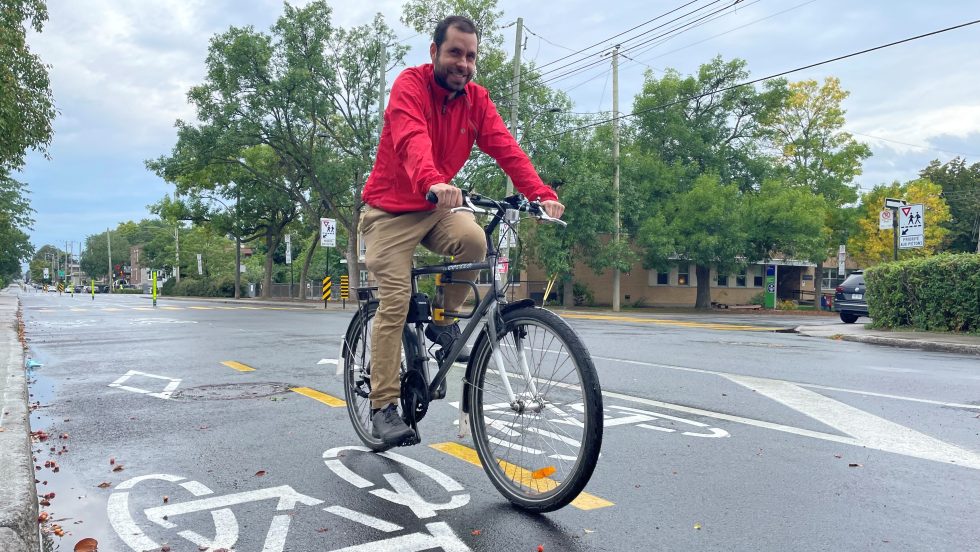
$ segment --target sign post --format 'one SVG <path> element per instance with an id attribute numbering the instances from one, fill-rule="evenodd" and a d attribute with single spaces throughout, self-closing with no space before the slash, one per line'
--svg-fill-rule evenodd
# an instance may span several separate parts
<path id="1" fill-rule="evenodd" d="M 291 243 L 291 234 L 287 233 L 285 237 L 286 253 L 286 263 L 290 268 L 290 285 L 289 296 L 291 300 L 293 297 L 293 270 L 292 266 Z"/>
<path id="2" fill-rule="evenodd" d="M 846 265 L 846 249 L 844 244 L 839 245 L 838 260 L 838 277 L 843 278 L 846 274 L 845 275 Z"/>
<path id="3" fill-rule="evenodd" d="M 893 245 L 893 260 L 898 261 L 899 239 L 898 209 L 908 203 L 904 200 L 891 198 L 885 198 L 885 208 L 892 211 Z"/>
<path id="4" fill-rule="evenodd" d="M 324 248 L 332 248 L 336 246 L 336 223 L 335 219 L 329 218 L 320 218 L 320 245 Z M 324 308 L 327 309 L 327 302 L 330 296 L 330 249 L 326 249 L 326 273 L 323 282 L 323 292 Z"/>
<path id="5" fill-rule="evenodd" d="M 153 307 L 157 307 L 157 271 L 153 269 L 152 274 L 152 303 Z"/>

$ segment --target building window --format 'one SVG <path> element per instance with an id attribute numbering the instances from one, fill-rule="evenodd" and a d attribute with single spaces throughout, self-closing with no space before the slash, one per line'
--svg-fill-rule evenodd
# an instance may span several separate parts
<path id="1" fill-rule="evenodd" d="M 753 287 L 764 287 L 764 275 L 765 267 L 758 267 L 753 269 Z M 760 271 L 756 274 L 756 270 Z"/>
<path id="2" fill-rule="evenodd" d="M 822 289 L 826 290 L 835 288 L 844 279 L 838 273 L 838 268 L 824 268 L 822 278 Z"/>
<path id="3" fill-rule="evenodd" d="M 716 282 L 718 287 L 728 287 L 728 275 L 720 272 L 717 274 L 717 278 Z"/>
<path id="4" fill-rule="evenodd" d="M 678 267 L 678 277 L 677 286 L 690 286 L 689 277 L 689 265 L 682 265 Z"/>
<path id="5" fill-rule="evenodd" d="M 747 281 L 747 276 L 746 269 L 742 268 L 736 276 L 736 287 L 746 287 Z"/>
<path id="6" fill-rule="evenodd" d="M 657 285 L 669 285 L 669 272 L 661 271 L 657 271 L 657 279 L 656 281 Z"/>
<path id="7" fill-rule="evenodd" d="M 368 270 L 359 270 L 359 287 L 366 287 L 368 284 Z"/>

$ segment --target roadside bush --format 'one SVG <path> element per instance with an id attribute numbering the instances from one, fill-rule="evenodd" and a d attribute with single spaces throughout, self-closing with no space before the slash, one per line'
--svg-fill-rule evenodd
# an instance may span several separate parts
<path id="1" fill-rule="evenodd" d="M 592 291 L 587 285 L 575 282 L 573 286 L 573 292 L 574 302 L 576 306 L 590 306 L 594 304 L 594 294 Z"/>
<path id="2" fill-rule="evenodd" d="M 765 306 L 765 296 L 764 292 L 759 292 L 754 295 L 750 298 L 749 303 L 754 305 Z"/>
<path id="3" fill-rule="evenodd" d="M 967 332 L 980 333 L 980 255 L 966 253 L 962 254 L 946 254 L 930 257 L 882 264 L 867 270 L 865 274 L 869 312 L 874 327 L 889 328 L 910 326 L 920 330 Z"/>
<path id="4" fill-rule="evenodd" d="M 799 305 L 796 301 L 790 300 L 784 300 L 778 302 L 777 307 L 778 310 L 799 310 Z"/>
<path id="5" fill-rule="evenodd" d="M 179 283 L 173 279 L 169 279 L 164 285 L 162 289 L 162 295 L 179 296 L 208 297 L 234 297 L 234 279 L 231 277 L 222 277 L 214 280 L 208 280 L 193 278 L 182 278 Z"/>

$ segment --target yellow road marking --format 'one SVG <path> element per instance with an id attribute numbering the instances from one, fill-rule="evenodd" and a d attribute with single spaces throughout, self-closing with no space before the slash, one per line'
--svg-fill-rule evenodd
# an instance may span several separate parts
<path id="1" fill-rule="evenodd" d="M 106 307 L 102 309 L 105 312 L 117 312 L 123 310 L 123 309 L 111 307 Z"/>
<path id="2" fill-rule="evenodd" d="M 255 369 L 247 365 L 234 361 L 222 361 L 221 364 L 241 372 L 255 371 Z"/>
<path id="3" fill-rule="evenodd" d="M 191 306 L 190 309 L 201 310 L 213 310 L 213 308 L 212 307 L 196 306 Z"/>
<path id="4" fill-rule="evenodd" d="M 501 460 L 497 460 L 501 467 L 507 475 L 526 487 L 538 489 L 544 488 L 545 492 L 558 487 L 558 482 L 546 477 L 537 479 L 533 477 L 533 472 L 521 467 Z M 482 464 L 476 451 L 469 447 L 453 442 L 445 442 L 429 445 L 430 447 L 465 461 L 481 468 Z M 590 510 L 612 506 L 614 503 L 583 491 L 571 502 L 572 506 L 582 510 Z"/>
<path id="5" fill-rule="evenodd" d="M 643 323 L 698 328 L 735 331 L 735 330 L 750 331 L 772 331 L 779 328 L 748 325 L 713 323 L 707 323 L 665 319 L 653 319 L 636 317 L 605 315 L 579 314 L 575 313 L 562 312 L 560 315 L 564 318 L 595 320 L 600 320 Z"/>
<path id="6" fill-rule="evenodd" d="M 345 401 L 332 396 L 307 387 L 299 387 L 297 388 L 291 388 L 292 391 L 311 398 L 332 407 L 343 407 L 347 405 Z"/>
<path id="7" fill-rule="evenodd" d="M 184 308 L 183 307 L 164 306 L 160 307 L 158 307 L 164 310 L 184 310 Z"/>

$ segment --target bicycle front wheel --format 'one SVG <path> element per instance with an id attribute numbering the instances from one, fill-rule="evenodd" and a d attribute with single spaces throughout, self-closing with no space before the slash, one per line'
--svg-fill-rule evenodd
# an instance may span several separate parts
<path id="1" fill-rule="evenodd" d="M 541 308 L 522 308 L 503 314 L 504 332 L 497 340 L 496 351 L 485 334 L 475 344 L 469 395 L 470 420 L 475 446 L 484 468 L 496 488 L 512 503 L 528 511 L 547 512 L 561 508 L 576 498 L 589 481 L 600 453 L 603 425 L 601 388 L 590 355 L 574 331 L 557 315 Z M 504 380 L 504 374 L 514 395 L 511 402 Z"/>
<path id="2" fill-rule="evenodd" d="M 378 300 L 372 300 L 359 310 L 351 322 L 346 332 L 342 349 L 343 358 L 344 386 L 347 411 L 356 434 L 367 447 L 378 452 L 392 448 L 372 433 L 371 407 L 372 335 L 372 322 L 378 307 Z M 404 373 L 406 369 L 405 354 L 406 348 L 412 346 L 411 337 L 406 328 L 403 334 L 402 359 L 400 372 Z"/>

